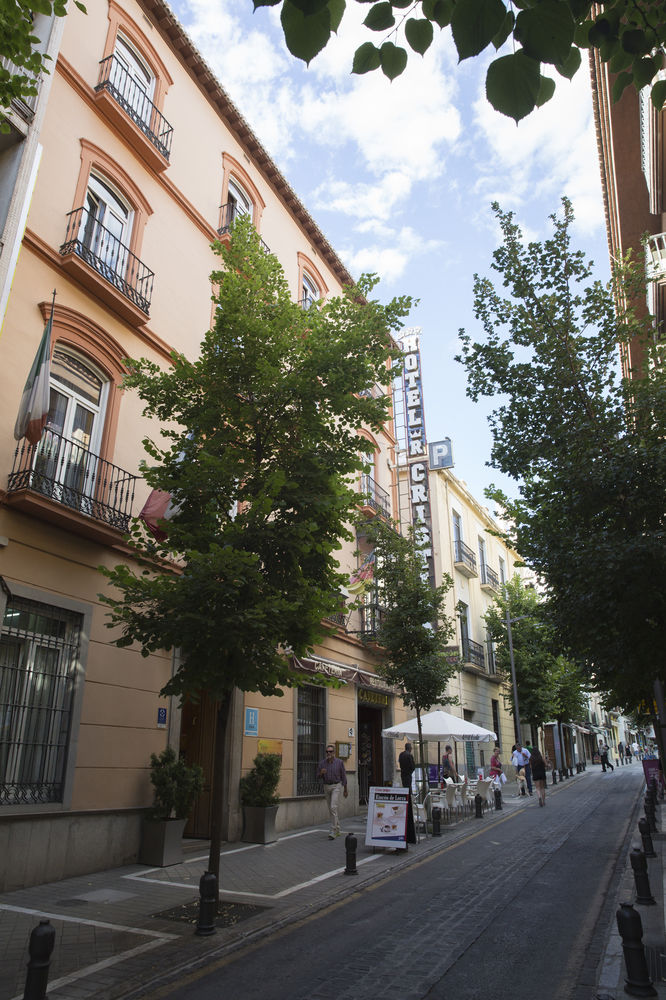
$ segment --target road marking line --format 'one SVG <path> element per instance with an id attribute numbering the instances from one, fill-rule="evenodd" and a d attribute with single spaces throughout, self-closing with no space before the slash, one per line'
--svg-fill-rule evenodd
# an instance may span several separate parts
<path id="1" fill-rule="evenodd" d="M 132 933 L 142 936 L 167 940 L 176 939 L 178 935 L 112 923 L 68 915 L 48 912 L 38 909 L 26 908 L 0 903 L 0 909 L 28 915 L 71 923 L 78 923 L 101 928 Z"/>

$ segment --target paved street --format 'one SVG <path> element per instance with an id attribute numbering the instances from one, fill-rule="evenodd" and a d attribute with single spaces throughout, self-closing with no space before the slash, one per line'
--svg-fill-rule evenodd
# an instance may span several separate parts
<path id="1" fill-rule="evenodd" d="M 625 768 L 606 775 L 596 774 L 549 793 L 546 807 L 540 810 L 534 798 L 523 812 L 508 814 L 499 822 L 470 828 L 468 837 L 341 902 L 239 954 L 223 958 L 209 970 L 186 977 L 175 987 L 160 990 L 158 996 L 181 1000 L 233 997 L 248 1000 L 428 1000 L 487 1000 L 534 1000 L 535 995 L 559 1000 L 581 995 L 593 997 L 592 987 L 581 993 L 577 987 L 600 957 L 603 936 L 608 930 L 607 894 L 613 887 L 615 869 L 626 840 L 640 778 L 639 769 Z"/>

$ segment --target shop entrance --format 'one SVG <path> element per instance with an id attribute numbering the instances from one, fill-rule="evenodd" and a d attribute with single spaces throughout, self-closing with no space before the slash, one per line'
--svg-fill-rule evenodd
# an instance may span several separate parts
<path id="1" fill-rule="evenodd" d="M 362 692 L 359 692 L 358 719 L 358 766 L 359 800 L 360 804 L 367 804 L 369 799 L 369 787 L 384 784 L 383 769 L 382 746 L 383 713 L 381 708 L 361 703 Z"/>

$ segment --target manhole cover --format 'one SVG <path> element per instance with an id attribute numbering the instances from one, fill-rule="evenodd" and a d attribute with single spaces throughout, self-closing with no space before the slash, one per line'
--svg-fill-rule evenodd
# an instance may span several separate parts
<path id="1" fill-rule="evenodd" d="M 218 907 L 218 911 L 215 922 L 215 926 L 221 928 L 232 927 L 268 908 L 254 905 L 228 902 L 221 902 Z M 199 901 L 198 900 L 153 914 L 154 918 L 170 920 L 197 926 L 199 914 Z"/>

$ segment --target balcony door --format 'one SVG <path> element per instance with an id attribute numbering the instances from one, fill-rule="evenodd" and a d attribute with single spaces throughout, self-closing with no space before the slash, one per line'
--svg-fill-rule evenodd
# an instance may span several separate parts
<path id="1" fill-rule="evenodd" d="M 105 406 L 109 383 L 94 366 L 79 356 L 56 346 L 54 350 L 51 365 L 50 405 L 46 429 L 35 458 L 35 469 L 45 486 L 50 486 L 52 496 L 68 506 L 86 510 L 86 498 L 93 496 Z"/>
<path id="2" fill-rule="evenodd" d="M 127 109 L 135 120 L 150 126 L 153 105 L 152 101 L 155 87 L 155 78 L 149 68 L 130 45 L 119 34 L 116 39 L 110 81 L 122 98 Z"/>
<path id="3" fill-rule="evenodd" d="M 107 183 L 92 173 L 89 180 L 79 239 L 83 246 L 93 257 L 92 265 L 113 284 L 125 275 L 129 251 L 128 247 L 133 213 L 129 207 Z"/>

